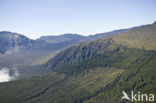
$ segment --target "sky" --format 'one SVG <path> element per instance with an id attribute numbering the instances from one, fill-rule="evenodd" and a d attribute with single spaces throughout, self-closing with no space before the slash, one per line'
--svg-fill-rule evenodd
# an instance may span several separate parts
<path id="1" fill-rule="evenodd" d="M 156 21 L 156 0 L 0 0 L 0 31 L 9 31 L 19 33 L 33 39 L 39 38 L 40 36 L 51 35 L 58 35 L 66 33 L 75 33 L 83 35 L 92 35 L 98 33 L 106 32 L 114 30 L 133 27 L 142 25 L 146 24 L 150 24 Z"/>

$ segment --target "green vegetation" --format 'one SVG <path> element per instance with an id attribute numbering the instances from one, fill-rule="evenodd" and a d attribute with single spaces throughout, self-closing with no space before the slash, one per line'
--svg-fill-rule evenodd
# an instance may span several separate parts
<path id="1" fill-rule="evenodd" d="M 48 73 L 37 76 L 31 78 L 5 83 L 0 83 L 0 102 L 3 103 L 120 103 L 123 89 L 128 93 L 132 90 L 136 92 L 139 91 L 143 93 L 151 93 L 156 95 L 156 46 L 156 24 L 149 25 L 135 28 L 116 36 L 112 36 L 108 37 L 87 43 L 81 43 L 77 45 L 71 47 L 59 53 L 38 69 Z"/>
<path id="2" fill-rule="evenodd" d="M 71 68 L 67 67 L 57 69 L 53 72 L 36 77 L 24 80 L 14 81 L 7 83 L 0 84 L 0 91 L 2 91 L 1 96 L 0 94 L 0 99 L 2 103 L 9 103 L 13 101 L 27 103 L 37 102 L 38 103 L 47 103 L 51 102 L 56 103 L 80 103 L 85 102 L 92 103 L 96 102 L 97 103 L 103 103 L 104 101 L 107 103 L 116 101 L 120 101 L 123 90 L 128 91 L 132 90 L 136 91 L 156 93 L 155 90 L 156 79 L 155 75 L 156 71 L 155 72 L 156 64 L 155 66 L 156 60 L 156 51 L 148 51 L 137 49 L 129 49 L 123 48 L 125 49 L 116 50 L 108 52 L 108 51 L 103 54 L 99 54 L 95 55 L 90 58 L 76 65 L 71 65 Z M 10 99 L 5 99 L 8 98 Z"/>

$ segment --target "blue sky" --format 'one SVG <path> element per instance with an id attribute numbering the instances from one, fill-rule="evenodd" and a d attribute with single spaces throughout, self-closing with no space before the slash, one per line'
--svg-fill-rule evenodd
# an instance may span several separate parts
<path id="1" fill-rule="evenodd" d="M 156 0 L 0 0 L 0 31 L 10 31 L 20 33 L 34 39 L 39 37 L 42 35 L 58 35 L 66 33 L 77 33 L 83 35 L 89 35 L 97 33 L 106 32 L 113 30 L 132 27 L 141 25 L 146 24 L 150 24 L 156 20 Z"/>

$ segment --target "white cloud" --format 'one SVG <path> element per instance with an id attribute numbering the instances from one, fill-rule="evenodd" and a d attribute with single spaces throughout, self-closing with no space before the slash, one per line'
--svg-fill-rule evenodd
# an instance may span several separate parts
<path id="1" fill-rule="evenodd" d="M 16 71 L 18 70 L 14 68 L 13 67 L 14 73 L 11 77 L 10 72 L 11 71 L 7 68 L 5 67 L 1 69 L 0 72 L 0 82 L 8 82 L 8 81 L 16 79 L 19 75 L 18 71 Z"/>

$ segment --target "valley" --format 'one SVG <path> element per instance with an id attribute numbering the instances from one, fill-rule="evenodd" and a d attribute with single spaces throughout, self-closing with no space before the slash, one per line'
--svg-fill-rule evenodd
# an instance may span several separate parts
<path id="1" fill-rule="evenodd" d="M 52 56 L 44 62 L 41 60 L 43 62 L 34 62 L 30 61 L 32 67 L 30 72 L 37 75 L 32 76 L 32 75 L 27 78 L 8 82 L 4 83 L 0 83 L 0 103 L 122 103 L 121 99 L 123 90 L 127 92 L 135 91 L 135 92 L 139 91 L 156 95 L 156 75 L 155 77 L 156 69 L 156 33 L 156 23 L 147 25 L 133 28 L 127 31 L 122 32 L 118 34 L 108 36 L 93 40 L 94 41 L 81 42 L 72 45 L 66 48 L 62 49 L 54 55 L 48 54 Z M 38 56 L 33 55 L 35 60 Z M 6 63 L 6 61 L 1 60 L 1 62 Z M 48 41 L 49 42 L 55 42 L 53 41 Z M 31 71 L 34 70 L 34 72 Z"/>

